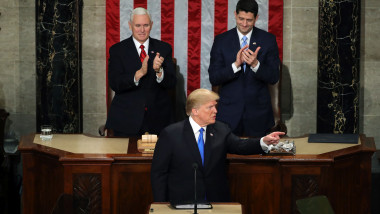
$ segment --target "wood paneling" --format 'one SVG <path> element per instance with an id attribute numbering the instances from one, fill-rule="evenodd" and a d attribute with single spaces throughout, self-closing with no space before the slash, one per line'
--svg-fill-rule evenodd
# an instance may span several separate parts
<path id="1" fill-rule="evenodd" d="M 256 155 L 248 156 L 228 155 L 228 174 L 232 201 L 241 203 L 244 213 L 298 213 L 296 206 L 296 200 L 317 195 L 326 195 L 336 213 L 370 213 L 371 175 L 371 157 L 375 150 L 374 140 L 361 135 L 362 144 L 344 149 L 318 155 L 272 156 L 266 156 Z M 106 213 L 144 213 L 153 201 L 150 180 L 150 170 L 152 157 L 143 155 L 137 151 L 136 139 L 130 139 L 128 154 L 123 155 L 101 154 L 76 154 L 54 149 L 33 143 L 34 133 L 21 139 L 19 149 L 22 155 L 24 167 L 23 192 L 23 213 L 50 213 L 61 194 L 72 195 L 73 205 L 73 210 L 79 210 L 84 213 L 91 213 L 96 210 Z"/>

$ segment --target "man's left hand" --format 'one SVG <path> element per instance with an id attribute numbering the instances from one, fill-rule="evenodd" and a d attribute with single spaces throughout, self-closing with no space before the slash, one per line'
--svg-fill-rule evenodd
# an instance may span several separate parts
<path id="1" fill-rule="evenodd" d="M 280 138 L 281 135 L 285 135 L 285 132 L 273 132 L 269 134 L 264 137 L 263 138 L 264 143 L 268 145 L 274 144 L 275 145 L 279 142 Z"/>
<path id="2" fill-rule="evenodd" d="M 255 51 L 253 52 L 252 50 L 248 49 L 244 50 L 242 53 L 242 58 L 244 62 L 251 67 L 255 67 L 258 63 L 257 57 L 258 53 L 261 48 L 262 47 L 257 47 Z"/>
<path id="3" fill-rule="evenodd" d="M 164 59 L 161 55 L 160 57 L 160 53 L 157 52 L 155 57 L 153 61 L 153 70 L 154 68 L 155 72 L 159 72 L 159 71 L 162 66 L 163 61 L 164 63 Z"/>

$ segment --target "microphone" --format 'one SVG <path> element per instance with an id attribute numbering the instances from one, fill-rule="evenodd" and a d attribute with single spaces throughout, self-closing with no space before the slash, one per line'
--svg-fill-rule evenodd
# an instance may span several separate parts
<path id="1" fill-rule="evenodd" d="M 194 214 L 198 214 L 197 211 L 197 193 L 196 188 L 197 190 L 196 182 L 197 178 L 196 173 L 198 166 L 198 164 L 197 163 L 193 163 L 192 165 L 194 169 L 194 193 L 195 191 L 194 200 Z"/>

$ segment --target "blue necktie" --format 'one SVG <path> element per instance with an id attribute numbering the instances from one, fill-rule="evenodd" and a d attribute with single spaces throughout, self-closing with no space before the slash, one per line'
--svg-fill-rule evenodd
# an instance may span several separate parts
<path id="1" fill-rule="evenodd" d="M 243 48 L 246 44 L 247 46 L 247 37 L 245 36 L 243 36 L 242 39 L 243 40 L 241 44 L 241 48 Z M 246 64 L 244 61 L 243 66 L 243 70 L 245 73 Z"/>
<path id="2" fill-rule="evenodd" d="M 202 165 L 204 165 L 204 146 L 203 133 L 204 129 L 202 127 L 199 131 L 200 133 L 198 139 L 198 146 L 202 160 Z"/>

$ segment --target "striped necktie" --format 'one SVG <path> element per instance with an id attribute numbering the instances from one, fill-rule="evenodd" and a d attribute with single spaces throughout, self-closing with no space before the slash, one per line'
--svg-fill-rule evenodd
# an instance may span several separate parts
<path id="1" fill-rule="evenodd" d="M 241 48 L 243 48 L 246 44 L 247 46 L 247 38 L 248 37 L 244 36 L 242 38 Z M 245 72 L 246 67 L 246 63 L 244 61 L 243 66 L 243 71 Z"/>
<path id="2" fill-rule="evenodd" d="M 146 53 L 144 49 L 144 45 L 140 45 L 141 53 L 140 54 L 140 58 L 141 62 L 143 62 L 146 56 Z"/>

